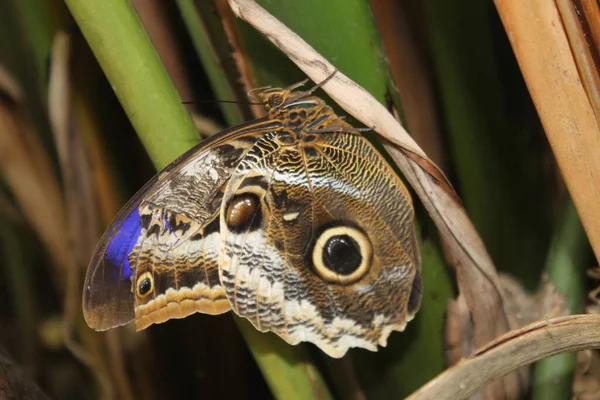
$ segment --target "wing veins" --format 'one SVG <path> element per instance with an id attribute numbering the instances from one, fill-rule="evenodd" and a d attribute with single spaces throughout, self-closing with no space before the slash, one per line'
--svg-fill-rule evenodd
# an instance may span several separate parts
<path id="1" fill-rule="evenodd" d="M 335 169 L 338 174 L 350 184 L 356 188 L 359 193 L 361 198 L 365 198 L 364 197 L 360 188 L 352 184 L 352 180 L 347 177 L 331 160 L 330 158 L 319 149 L 315 147 L 316 151 L 320 153 L 329 164 Z M 384 222 L 387 229 L 399 242 L 406 257 L 410 259 L 409 253 L 404 247 L 403 243 L 398 233 L 395 232 L 390 225 L 387 220 L 379 211 L 378 213 Z"/>

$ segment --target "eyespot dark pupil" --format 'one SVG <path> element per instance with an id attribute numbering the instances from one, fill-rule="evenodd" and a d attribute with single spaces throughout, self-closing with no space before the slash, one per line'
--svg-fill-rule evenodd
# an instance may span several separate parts
<path id="1" fill-rule="evenodd" d="M 144 295 L 148 293 L 149 293 L 152 288 L 152 284 L 150 279 L 149 278 L 145 278 L 139 283 L 138 290 L 140 295 Z"/>
<path id="2" fill-rule="evenodd" d="M 324 247 L 323 252 L 323 262 L 326 267 L 335 272 L 341 275 L 349 275 L 358 269 L 362 260 L 362 256 L 358 245 L 349 235 L 339 235 L 329 238 Z"/>

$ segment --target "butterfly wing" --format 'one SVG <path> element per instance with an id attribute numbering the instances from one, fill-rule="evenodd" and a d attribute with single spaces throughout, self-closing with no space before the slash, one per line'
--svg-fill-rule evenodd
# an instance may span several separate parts
<path id="1" fill-rule="evenodd" d="M 323 133 L 301 141 L 290 131 L 281 130 L 266 135 L 257 141 L 233 172 L 224 195 L 220 217 L 221 241 L 221 281 L 233 310 L 250 321 L 260 331 L 273 331 L 292 345 L 305 340 L 314 343 L 330 356 L 341 357 L 351 346 L 375 350 L 377 345 L 385 345 L 390 331 L 402 330 L 418 309 L 421 297 L 420 259 L 415 238 L 411 199 L 400 179 L 366 139 L 356 133 Z"/>
<path id="2" fill-rule="evenodd" d="M 270 129 L 272 123 L 261 120 L 216 135 L 189 151 L 159 173 L 134 196 L 117 216 L 102 238 L 91 261 L 85 281 L 83 304 L 84 316 L 89 326 L 97 330 L 105 330 L 135 320 L 137 329 L 172 318 L 181 318 L 195 312 L 216 314 L 228 311 L 229 305 L 218 277 L 218 258 L 220 245 L 219 214 L 223 191 L 235 166 L 265 129 Z"/>

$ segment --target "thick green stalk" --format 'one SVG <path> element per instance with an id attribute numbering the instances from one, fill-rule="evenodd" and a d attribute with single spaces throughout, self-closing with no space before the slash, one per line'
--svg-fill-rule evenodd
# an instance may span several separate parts
<path id="1" fill-rule="evenodd" d="M 89 1 L 85 0 L 67 0 L 68 5 L 136 130 L 156 167 L 160 169 L 198 142 L 199 136 L 188 115 L 168 75 L 135 12 L 128 1 L 118 0 Z M 314 367 L 310 367 L 305 358 L 290 350 L 288 345 L 280 341 L 265 341 L 262 335 L 256 335 L 252 327 L 241 324 L 244 335 L 274 393 L 278 398 L 299 399 L 308 393 L 317 393 L 328 399 L 328 391 Z"/>
<path id="2" fill-rule="evenodd" d="M 109 81 L 156 167 L 161 169 L 199 141 L 199 136 L 177 92 L 148 36 L 129 1 L 116 0 L 89 1 L 85 0 L 66 0 L 67 5 L 82 31 L 88 43 Z"/>
<path id="3" fill-rule="evenodd" d="M 251 344 L 250 349 L 275 399 L 295 400 L 308 399 L 327 400 L 332 398 L 328 388 L 316 366 L 312 362 L 304 345 L 290 346 L 281 339 L 270 333 L 266 334 L 259 332 L 245 319 L 235 318 L 236 322 L 247 342 Z"/>
<path id="4" fill-rule="evenodd" d="M 447 123 L 449 142 L 457 175 L 460 193 L 469 214 L 498 269 L 508 272 L 521 279 L 531 290 L 537 285 L 549 239 L 550 224 L 546 188 L 547 179 L 543 175 L 540 146 L 536 146 L 541 135 L 534 129 L 540 129 L 530 98 L 518 75 L 518 71 L 509 49 L 500 45 L 503 33 L 492 2 L 469 0 L 458 2 L 443 0 L 425 0 L 424 5 L 428 31 L 431 42 L 433 63 L 438 80 L 441 103 Z"/>
<path id="5" fill-rule="evenodd" d="M 573 314 L 581 312 L 585 291 L 584 287 L 586 262 L 590 256 L 590 249 L 586 235 L 571 199 L 567 198 L 564 202 L 562 214 L 556 228 L 546 264 L 546 270 L 550 282 L 554 284 L 558 292 L 566 296 L 569 302 L 569 312 Z M 533 400 L 555 400 L 570 398 L 572 394 L 572 386 L 576 361 L 576 353 L 566 353 L 539 361 L 534 367 Z"/>

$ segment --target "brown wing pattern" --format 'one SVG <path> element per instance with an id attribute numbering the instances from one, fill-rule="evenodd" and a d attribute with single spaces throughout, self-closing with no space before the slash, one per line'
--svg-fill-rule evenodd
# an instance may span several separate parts
<path id="1" fill-rule="evenodd" d="M 341 357 L 351 346 L 375 350 L 377 345 L 384 345 L 391 330 L 403 330 L 406 322 L 412 318 L 420 300 L 420 263 L 414 233 L 412 204 L 404 185 L 367 140 L 355 133 L 322 133 L 308 139 L 293 131 L 282 131 L 262 137 L 234 171 L 224 196 L 221 218 L 222 247 L 221 252 L 221 281 L 234 311 L 250 320 L 258 330 L 273 331 L 292 344 L 304 341 L 313 342 L 332 357 Z M 251 217 L 238 218 L 229 211 L 238 204 L 250 204 Z"/>
<path id="2" fill-rule="evenodd" d="M 225 131 L 182 156 L 154 178 L 126 205 L 101 240 L 86 276 L 83 304 L 85 319 L 93 329 L 103 330 L 135 320 L 137 329 L 196 312 L 216 314 L 232 309 L 262 331 L 273 331 L 291 344 L 307 341 L 314 343 L 330 356 L 341 357 L 351 346 L 373 350 L 386 343 L 391 330 L 402 330 L 419 308 L 421 293 L 420 261 L 413 224 L 414 212 L 409 194 L 399 178 L 368 141 L 334 114 L 333 110 L 309 92 L 297 92 L 290 89 L 267 89 L 259 94 L 270 117 Z"/>
<path id="3" fill-rule="evenodd" d="M 273 122 L 260 120 L 217 135 L 188 152 L 158 174 L 125 206 L 102 238 L 88 269 L 83 298 L 83 312 L 89 326 L 98 330 L 105 330 L 135 320 L 137 329 L 142 329 L 152 323 L 183 317 L 195 312 L 215 314 L 227 311 L 229 307 L 218 278 L 219 226 L 218 214 L 224 188 L 233 169 L 258 137 L 273 127 Z"/>

